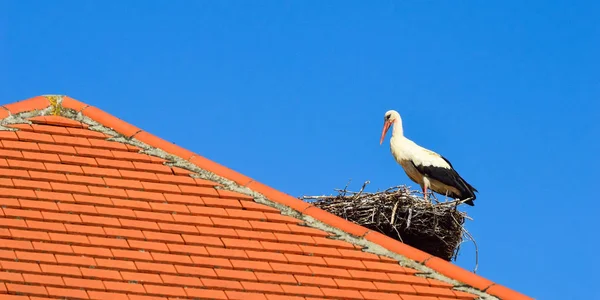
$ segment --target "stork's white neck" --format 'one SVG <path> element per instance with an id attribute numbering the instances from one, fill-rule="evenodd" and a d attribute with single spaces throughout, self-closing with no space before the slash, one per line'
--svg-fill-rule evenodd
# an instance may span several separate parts
<path id="1" fill-rule="evenodd" d="M 397 137 L 395 138 L 403 137 L 403 130 L 402 121 L 399 119 L 397 119 L 393 122 L 392 127 L 392 137 Z"/>

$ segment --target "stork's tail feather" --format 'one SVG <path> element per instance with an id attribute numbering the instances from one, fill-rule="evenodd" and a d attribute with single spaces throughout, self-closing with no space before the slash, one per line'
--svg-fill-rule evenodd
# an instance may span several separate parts
<path id="1" fill-rule="evenodd" d="M 466 199 L 470 199 L 464 202 L 464 203 L 471 206 L 474 206 L 474 202 L 473 202 L 476 198 L 475 192 L 479 192 L 475 188 L 468 183 L 462 178 L 460 178 L 461 183 L 463 184 L 463 188 L 461 191 L 462 196 L 463 200 Z"/>

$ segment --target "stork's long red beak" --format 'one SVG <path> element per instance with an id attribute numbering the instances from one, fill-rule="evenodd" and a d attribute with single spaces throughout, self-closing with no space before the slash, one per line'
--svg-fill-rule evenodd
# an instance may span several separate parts
<path id="1" fill-rule="evenodd" d="M 382 144 L 386 134 L 393 122 L 389 121 L 384 121 L 384 125 L 383 127 L 381 136 L 380 141 L 380 145 Z"/>

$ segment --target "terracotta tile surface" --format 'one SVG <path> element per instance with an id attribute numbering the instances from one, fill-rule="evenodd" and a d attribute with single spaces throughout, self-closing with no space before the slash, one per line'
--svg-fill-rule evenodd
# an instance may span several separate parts
<path id="1" fill-rule="evenodd" d="M 262 194 L 271 201 L 288 206 L 331 226 L 381 246 L 433 269 L 441 274 L 472 286 L 485 296 L 485 291 L 502 299 L 531 299 L 521 294 L 420 251 L 328 213 L 191 152 L 167 142 L 96 108 L 64 96 L 59 111 L 74 110 L 110 129 L 104 132 L 94 131 L 80 119 L 56 115 L 39 115 L 29 118 L 27 124 L 2 124 L 14 131 L 0 130 L 0 299 L 16 300 L 53 299 L 270 299 L 475 299 L 477 295 L 457 290 L 451 283 L 415 275 L 422 270 L 402 266 L 392 258 L 361 251 L 361 247 L 342 240 L 332 239 L 330 233 L 308 226 L 302 220 L 284 215 L 277 209 L 254 201 L 252 196 L 224 189 L 220 183 L 192 177 L 193 171 L 164 164 L 169 160 L 142 153 L 138 147 L 109 140 L 111 129 L 126 137 L 131 137 Z M 22 112 L 43 110 L 52 104 L 46 97 L 40 96 L 0 107 L 0 118 L 10 118 Z"/>

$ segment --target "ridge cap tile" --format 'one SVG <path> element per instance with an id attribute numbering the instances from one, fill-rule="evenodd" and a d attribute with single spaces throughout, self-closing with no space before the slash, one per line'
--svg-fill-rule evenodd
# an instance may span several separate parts
<path id="1" fill-rule="evenodd" d="M 61 116 L 51 115 L 46 116 L 37 116 L 28 118 L 26 119 L 30 121 L 34 124 L 41 124 L 55 126 L 61 126 L 69 128 L 80 128 L 84 129 L 89 127 L 88 125 L 72 119 Z"/>
<path id="2" fill-rule="evenodd" d="M 0 106 L 0 120 L 26 111 L 30 124 L 12 124 L 13 131 L 0 131 L 0 193 L 0 243 L 0 279 L 9 282 L 0 284 L 0 295 L 23 293 L 25 299 L 42 296 L 83 299 L 140 300 L 176 298 L 190 299 L 204 295 L 224 299 L 311 299 L 315 297 L 340 297 L 348 299 L 426 299 L 431 296 L 447 299 L 474 299 L 481 293 L 507 299 L 533 299 L 422 251 L 339 217 L 145 131 L 102 110 L 67 96 L 43 95 Z M 278 203 L 361 240 L 376 244 L 431 269 L 440 274 L 478 289 L 476 293 L 457 291 L 452 284 L 415 275 L 420 269 L 407 268 L 396 259 L 362 251 L 360 247 L 343 239 L 331 239 L 332 233 L 306 224 L 304 219 L 291 217 L 251 196 L 224 188 L 223 184 L 190 176 L 192 171 L 165 163 L 173 159 L 181 160 L 222 177 Z M 167 158 L 143 154 L 139 145 L 108 139 L 114 133 L 164 151 Z M 92 129 L 80 116 L 84 116 L 111 130 Z M 60 283 L 40 279 L 64 278 Z"/>

